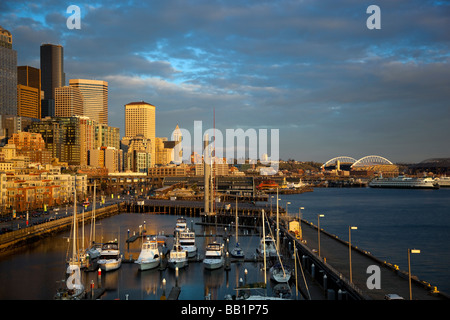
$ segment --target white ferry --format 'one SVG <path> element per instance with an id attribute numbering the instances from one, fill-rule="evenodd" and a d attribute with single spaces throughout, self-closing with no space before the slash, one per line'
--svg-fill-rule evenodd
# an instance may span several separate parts
<path id="1" fill-rule="evenodd" d="M 444 177 L 437 178 L 435 179 L 439 185 L 439 187 L 450 187 L 450 177 L 448 177 L 444 176 Z"/>
<path id="2" fill-rule="evenodd" d="M 416 178 L 401 176 L 391 178 L 376 178 L 369 182 L 369 187 L 378 188 L 426 188 L 435 189 L 439 188 L 438 182 L 432 178 L 428 177 L 424 178 Z"/>

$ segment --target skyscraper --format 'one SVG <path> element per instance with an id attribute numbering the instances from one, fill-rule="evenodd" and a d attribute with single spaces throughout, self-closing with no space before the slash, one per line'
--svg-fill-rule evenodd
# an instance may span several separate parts
<path id="1" fill-rule="evenodd" d="M 65 86 L 64 62 L 63 49 L 62 45 L 44 44 L 40 46 L 40 58 L 41 80 L 41 85 L 44 92 L 44 99 L 41 106 L 41 117 L 50 116 L 54 116 L 55 88 Z"/>
<path id="2" fill-rule="evenodd" d="M 155 145 L 155 111 L 156 107 L 153 105 L 143 101 L 141 102 L 132 102 L 125 105 L 125 139 L 131 139 L 136 136 L 141 135 L 145 138 L 151 140 L 151 164 L 154 165 L 156 160 L 155 158 L 156 154 Z"/>
<path id="3" fill-rule="evenodd" d="M 55 117 L 64 117 L 81 116 L 83 115 L 84 101 L 83 97 L 79 89 L 69 86 L 65 86 L 63 87 L 55 88 Z"/>
<path id="4" fill-rule="evenodd" d="M 84 104 L 83 115 L 97 121 L 101 124 L 108 125 L 108 82 L 99 80 L 75 79 L 69 79 L 69 86 L 79 89 L 83 97 Z"/>
<path id="5" fill-rule="evenodd" d="M 17 116 L 17 52 L 12 49 L 12 36 L 10 32 L 0 26 L 0 115 L 10 115 Z"/>
<path id="6" fill-rule="evenodd" d="M 18 82 L 17 87 L 17 100 L 18 116 L 22 116 L 34 118 L 39 119 L 41 118 L 41 88 L 40 69 L 35 68 L 28 66 L 17 66 L 17 78 Z"/>

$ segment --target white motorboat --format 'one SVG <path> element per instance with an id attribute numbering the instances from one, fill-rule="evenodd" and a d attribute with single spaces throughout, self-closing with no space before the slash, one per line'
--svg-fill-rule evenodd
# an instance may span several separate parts
<path id="1" fill-rule="evenodd" d="M 86 250 L 86 254 L 89 255 L 89 259 L 92 260 L 96 259 L 100 257 L 101 253 L 102 244 L 93 242 L 90 248 Z"/>
<path id="2" fill-rule="evenodd" d="M 139 270 L 143 271 L 155 268 L 159 266 L 160 262 L 160 255 L 158 247 L 158 243 L 156 239 L 152 239 L 148 238 L 143 242 L 141 251 L 139 256 L 135 263 L 139 265 Z"/>
<path id="3" fill-rule="evenodd" d="M 205 259 L 204 257 L 203 263 L 205 268 L 211 270 L 217 269 L 224 266 L 224 262 L 223 249 L 221 244 L 218 243 L 214 241 L 206 246 Z"/>
<path id="4" fill-rule="evenodd" d="M 118 269 L 121 265 L 122 259 L 117 241 L 110 241 L 102 245 L 101 254 L 97 263 L 100 266 L 101 270 L 110 271 Z"/>
<path id="5" fill-rule="evenodd" d="M 188 228 L 187 227 L 186 219 L 182 217 L 181 218 L 177 218 L 176 222 L 175 231 L 175 232 L 179 232 L 184 231 Z"/>
<path id="6" fill-rule="evenodd" d="M 274 239 L 270 236 L 266 236 L 266 237 L 261 239 L 259 245 L 256 249 L 257 253 L 261 256 L 263 256 L 264 252 L 264 248 L 265 249 L 265 253 L 267 258 L 270 258 L 277 257 L 277 253 L 276 246 Z"/>
<path id="7" fill-rule="evenodd" d="M 270 273 L 271 279 L 277 282 L 281 283 L 285 283 L 289 281 L 291 277 L 292 273 L 290 268 L 284 264 L 278 263 L 276 264 L 269 269 Z"/>
<path id="8" fill-rule="evenodd" d="M 192 258 L 196 256 L 197 252 L 197 248 L 195 240 L 195 232 L 191 231 L 190 229 L 186 229 L 186 230 L 180 232 L 179 237 L 179 242 L 182 248 L 187 251 L 188 258 Z"/>
<path id="9" fill-rule="evenodd" d="M 177 237 L 172 249 L 169 253 L 168 261 L 168 266 L 173 269 L 177 268 L 180 269 L 185 267 L 189 264 L 188 263 L 187 251 L 181 247 L 178 237 Z"/>

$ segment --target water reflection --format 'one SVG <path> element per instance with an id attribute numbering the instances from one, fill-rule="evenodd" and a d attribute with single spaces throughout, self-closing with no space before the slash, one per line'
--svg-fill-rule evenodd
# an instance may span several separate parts
<path id="1" fill-rule="evenodd" d="M 82 273 L 82 282 L 87 290 L 93 282 L 96 288 L 105 288 L 102 299 L 109 300 L 120 299 L 158 300 L 168 296 L 173 287 L 177 286 L 181 288 L 179 299 L 202 300 L 208 297 L 222 300 L 227 294 L 235 295 L 235 287 L 239 285 L 239 280 L 251 282 L 263 282 L 262 263 L 248 262 L 231 263 L 230 269 L 206 270 L 201 262 L 194 258 L 186 268 L 179 270 L 177 278 L 174 270 L 167 268 L 163 270 L 157 269 L 141 271 L 135 263 L 123 263 L 119 270 L 104 272 L 99 276 L 97 270 Z M 67 239 L 70 235 L 68 231 L 42 240 L 25 248 L 18 249 L 13 252 L 0 256 L 0 299 L 52 299 L 58 287 L 64 285 L 66 256 L 69 246 Z M 117 238 L 124 259 L 136 259 L 139 255 L 142 243 L 140 238 L 133 242 L 127 242 L 128 235 L 139 231 L 139 227 L 145 224 L 148 234 L 159 234 L 172 235 L 177 216 L 136 214 L 122 214 L 98 221 L 97 230 L 97 240 L 105 241 Z M 212 226 L 205 227 L 198 225 L 199 218 L 187 217 L 188 225 L 194 227 L 196 234 L 206 236 L 196 238 L 200 258 L 203 258 L 206 244 L 214 240 L 222 241 L 222 237 L 213 237 L 224 233 L 225 229 Z M 247 258 L 253 258 L 259 239 L 258 233 L 251 236 L 242 236 L 239 240 Z M 167 247 L 172 247 L 173 237 L 167 237 Z M 85 234 L 89 234 L 90 224 L 85 224 Z M 234 235 L 228 244 L 230 247 L 235 245 Z M 162 281 L 166 282 L 165 288 Z M 234 233 L 234 229 L 228 231 Z"/>

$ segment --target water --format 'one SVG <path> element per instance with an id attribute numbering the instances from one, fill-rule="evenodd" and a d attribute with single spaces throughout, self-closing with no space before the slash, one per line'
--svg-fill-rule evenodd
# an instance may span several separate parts
<path id="1" fill-rule="evenodd" d="M 162 272 L 157 269 L 140 272 L 136 263 L 123 263 L 120 269 L 102 274 L 99 282 L 97 272 L 82 272 L 82 282 L 87 289 L 93 280 L 96 287 L 98 282 L 106 291 L 101 299 L 108 300 L 119 299 L 142 300 L 159 300 L 163 295 L 168 296 L 170 291 L 176 283 L 182 288 L 179 300 L 204 300 L 207 295 L 213 300 L 223 300 L 226 294 L 236 295 L 235 287 L 239 285 L 239 278 L 246 279 L 248 283 L 264 281 L 263 264 L 254 262 L 232 263 L 230 271 L 224 271 L 224 267 L 214 271 L 205 270 L 201 262 L 190 262 L 188 267 L 180 270 L 178 280 L 175 276 L 175 271 L 168 268 Z M 71 232 L 64 232 L 53 237 L 44 239 L 25 248 L 21 248 L 0 256 L 0 300 L 9 299 L 52 299 L 58 288 L 64 284 L 60 281 L 65 278 L 65 259 L 68 248 L 68 238 Z M 141 240 L 139 239 L 132 243 L 125 243 L 130 229 L 130 236 L 134 232 L 139 232 L 139 226 L 145 226 L 148 234 L 156 234 L 162 232 L 167 235 L 172 235 L 178 216 L 168 215 L 152 215 L 132 213 L 123 214 L 100 220 L 96 227 L 97 241 L 119 240 L 121 251 L 126 259 L 132 256 L 135 260 L 139 255 L 141 247 Z M 259 242 L 259 236 L 256 232 L 250 236 L 243 236 L 239 239 L 248 259 L 254 256 Z M 189 228 L 192 224 L 196 232 L 200 234 L 224 234 L 224 227 L 204 227 L 196 224 L 201 219 L 186 217 Z M 204 249 L 209 241 L 213 241 L 215 237 L 198 237 L 196 241 L 200 254 L 204 256 Z M 267 274 L 269 296 L 275 284 L 270 282 Z M 230 248 L 235 245 L 233 228 L 230 243 Z M 89 235 L 90 225 L 85 225 L 85 236 Z M 167 243 L 170 249 L 172 245 L 173 238 L 168 238 Z M 166 291 L 162 285 L 162 279 L 166 280 Z M 248 272 L 246 277 L 244 273 L 246 268 Z M 219 236 L 217 240 L 223 239 Z"/>
<path id="2" fill-rule="evenodd" d="M 345 240 L 348 240 L 348 225 L 358 226 L 358 230 L 352 231 L 352 244 L 371 252 L 376 257 L 396 265 L 407 271 L 407 248 L 421 249 L 421 253 L 412 256 L 411 265 L 413 274 L 437 287 L 443 292 L 450 293 L 450 283 L 448 268 L 450 261 L 450 189 L 430 190 L 411 190 L 352 188 L 317 188 L 311 193 L 281 196 L 280 205 L 286 206 L 286 201 L 292 202 L 288 206 L 289 215 L 297 215 L 300 207 L 304 207 L 302 214 L 304 219 L 317 224 L 317 213 L 326 215 L 320 221 L 321 227 Z M 212 299 L 223 299 L 226 294 L 235 294 L 234 288 L 238 285 L 239 278 L 244 278 L 244 269 L 248 270 L 248 283 L 265 281 L 261 263 L 245 262 L 231 265 L 231 270 L 206 271 L 201 263 L 190 263 L 186 269 L 180 270 L 178 281 L 172 269 L 138 272 L 138 265 L 123 263 L 119 270 L 102 274 L 101 284 L 106 290 L 102 300 L 122 299 L 159 300 L 163 294 L 162 279 L 166 279 L 166 297 L 177 280 L 182 289 L 179 299 L 203 300 L 210 293 Z M 0 299 L 52 299 L 64 275 L 69 232 L 65 232 L 8 253 L 0 255 Z M 163 231 L 167 234 L 172 234 L 177 216 L 164 215 L 122 214 L 98 221 L 97 235 L 105 240 L 119 239 L 125 257 L 137 258 L 140 250 L 141 240 L 136 241 L 128 246 L 125 241 L 129 228 L 131 234 L 145 223 L 148 233 L 153 234 Z M 248 258 L 254 254 L 260 238 L 256 235 L 252 237 L 241 237 L 240 242 Z M 215 229 L 194 224 L 200 219 L 187 217 L 188 225 L 192 220 L 197 233 L 214 233 Z M 97 272 L 86 273 L 82 272 L 83 281 L 87 289 L 92 280 L 97 285 Z M 199 253 L 204 254 L 205 243 L 210 238 L 198 238 Z M 274 283 L 268 281 L 270 295 Z M 85 236 L 89 234 L 89 224 L 85 228 Z M 235 245 L 233 235 L 230 245 Z M 223 234 L 223 227 L 217 230 Z"/>
<path id="3" fill-rule="evenodd" d="M 348 225 L 357 226 L 359 230 L 353 230 L 351 235 L 352 244 L 370 252 L 377 258 L 399 266 L 403 270 L 408 270 L 407 257 L 407 249 L 420 249 L 422 253 L 411 255 L 411 270 L 418 278 L 438 287 L 440 291 L 450 293 L 450 280 L 448 267 L 450 263 L 450 189 L 427 190 L 354 188 L 317 188 L 311 193 L 281 196 L 280 205 L 285 206 L 287 201 L 292 202 L 288 206 L 289 215 L 297 215 L 301 206 L 305 208 L 302 212 L 303 218 L 317 225 L 317 214 L 325 214 L 320 220 L 320 227 L 344 240 L 348 240 Z"/>

